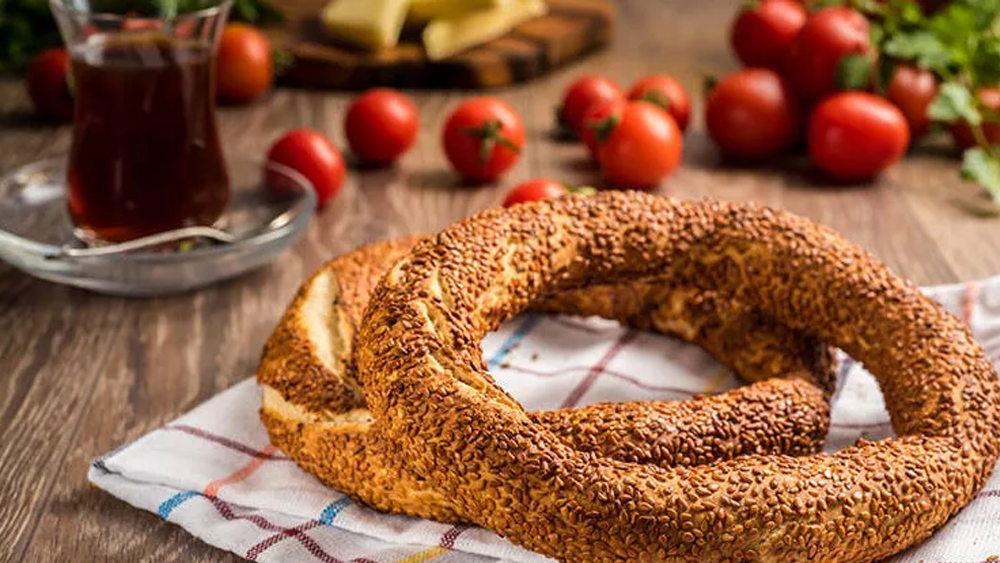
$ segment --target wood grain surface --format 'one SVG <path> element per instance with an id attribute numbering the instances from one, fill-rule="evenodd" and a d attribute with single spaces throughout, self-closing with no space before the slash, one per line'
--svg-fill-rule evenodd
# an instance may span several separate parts
<path id="1" fill-rule="evenodd" d="M 0 562 L 143 561 L 169 562 L 236 561 L 235 557 L 205 545 L 174 526 L 112 498 L 86 484 L 86 471 L 91 459 L 154 428 L 252 374 L 262 345 L 301 280 L 326 259 L 366 242 L 407 233 L 428 232 L 500 201 L 505 188 L 530 177 L 550 176 L 581 184 L 597 181 L 581 147 L 549 140 L 553 109 L 565 84 L 581 72 L 605 73 L 625 83 L 644 73 L 661 70 L 676 75 L 695 93 L 704 73 L 723 73 L 736 66 L 726 47 L 726 26 L 737 3 L 724 0 L 624 0 L 620 3 L 621 31 L 612 49 L 541 80 L 499 92 L 524 116 L 529 136 L 523 160 L 499 186 L 461 187 L 448 171 L 438 143 L 442 118 L 463 96 L 454 92 L 414 92 L 424 125 L 416 148 L 396 168 L 351 174 L 341 196 L 313 221 L 304 239 L 270 266 L 242 278 L 195 293 L 156 300 L 129 300 L 104 297 L 32 279 L 0 263 L 0 489 Z M 976 192 L 958 179 L 955 156 L 937 147 L 918 151 L 872 186 L 829 186 L 796 159 L 771 168 L 743 169 L 723 166 L 702 130 L 699 99 L 694 127 L 687 135 L 683 167 L 660 189 L 661 193 L 688 198 L 711 197 L 762 202 L 815 218 L 869 249 L 902 274 L 923 285 L 952 282 L 1000 274 L 1000 221 L 971 216 L 953 203 Z M 341 119 L 349 96 L 282 89 L 249 108 L 224 109 L 220 114 L 227 150 L 259 155 L 280 132 L 292 126 L 313 126 L 342 143 Z M 69 128 L 34 124 L 21 83 L 0 81 L 0 171 L 68 150 Z"/>
<path id="2" fill-rule="evenodd" d="M 292 63 L 282 78 L 283 82 L 302 87 L 334 89 L 361 89 L 374 86 L 425 88 L 494 88 L 527 81 L 571 62 L 607 44 L 613 35 L 616 6 L 614 0 L 548 0 L 549 10 L 546 15 L 525 22 L 504 36 L 439 61 L 428 61 L 420 44 L 418 32 L 404 32 L 404 40 L 396 47 L 375 53 L 369 53 L 335 42 L 322 28 L 317 14 L 330 0 L 288 0 L 281 3 L 288 17 L 287 22 L 268 31 L 277 46 L 292 54 Z"/>

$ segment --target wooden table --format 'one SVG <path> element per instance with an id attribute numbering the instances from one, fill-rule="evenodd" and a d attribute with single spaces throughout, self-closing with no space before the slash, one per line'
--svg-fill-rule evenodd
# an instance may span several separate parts
<path id="1" fill-rule="evenodd" d="M 579 184 L 597 179 L 580 146 L 555 143 L 548 136 L 554 106 L 567 82 L 583 72 L 604 73 L 625 83 L 644 73 L 661 70 L 679 76 L 694 93 L 704 73 L 724 73 L 736 66 L 726 47 L 726 25 L 736 4 L 725 0 L 622 1 L 619 34 L 612 50 L 594 56 L 581 65 L 533 83 L 497 93 L 520 111 L 528 128 L 528 147 L 519 166 L 498 186 L 472 188 L 458 187 L 438 146 L 442 115 L 463 96 L 459 93 L 416 93 L 423 124 L 417 146 L 395 169 L 351 174 L 341 196 L 313 221 L 304 239 L 269 267 L 233 281 L 195 293 L 154 300 L 130 300 L 105 297 L 36 280 L 0 264 L 0 489 L 0 561 L 214 561 L 238 559 L 197 541 L 177 527 L 131 507 L 89 486 L 84 475 L 93 458 L 162 424 L 253 373 L 262 345 L 299 282 L 326 259 L 360 244 L 405 233 L 432 231 L 475 211 L 497 204 L 506 188 L 528 177 L 551 176 Z M 659 191 L 676 196 L 755 200 L 810 216 L 838 230 L 875 253 L 902 274 L 922 284 L 946 283 L 1000 273 L 1000 221 L 970 216 L 952 202 L 976 191 L 959 180 L 954 156 L 937 151 L 920 151 L 872 185 L 841 187 L 826 185 L 803 165 L 754 170 L 723 167 L 702 128 L 698 100 L 694 130 L 687 135 L 683 167 Z M 350 96 L 282 90 L 249 108 L 222 110 L 221 118 L 228 150 L 260 155 L 274 137 L 291 126 L 310 126 L 325 132 L 342 145 L 341 117 Z M 21 84 L 0 81 L 0 173 L 40 158 L 67 152 L 69 128 L 33 125 Z"/>

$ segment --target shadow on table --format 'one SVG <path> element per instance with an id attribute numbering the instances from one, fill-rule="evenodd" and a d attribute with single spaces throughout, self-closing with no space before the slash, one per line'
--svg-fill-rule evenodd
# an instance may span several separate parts
<path id="1" fill-rule="evenodd" d="M 854 181 L 839 180 L 822 171 L 811 162 L 804 142 L 795 148 L 789 154 L 757 163 L 737 161 L 724 157 L 703 131 L 689 133 L 686 143 L 683 166 L 689 169 L 710 172 L 749 173 L 781 178 L 790 189 L 802 188 L 835 190 L 840 191 L 869 188 L 878 183 L 878 177 L 870 180 Z M 926 138 L 910 149 L 904 157 L 902 164 L 908 159 L 928 160 L 935 165 L 954 166 L 957 175 L 962 157 L 946 136 L 933 135 Z"/>
<path id="2" fill-rule="evenodd" d="M 0 113 L 0 130 L 43 130 L 56 129 L 63 126 L 69 126 L 68 122 L 56 120 L 49 120 L 41 118 L 32 112 L 25 109 L 18 109 L 10 112 Z"/>

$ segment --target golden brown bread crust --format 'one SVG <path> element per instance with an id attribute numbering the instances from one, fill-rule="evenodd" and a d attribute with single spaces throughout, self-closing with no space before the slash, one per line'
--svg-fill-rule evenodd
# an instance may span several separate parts
<path id="1" fill-rule="evenodd" d="M 373 294 L 355 342 L 356 375 L 374 420 L 368 430 L 373 440 L 392 451 L 402 474 L 419 475 L 427 488 L 449 492 L 443 511 L 419 510 L 422 515 L 453 517 L 487 527 L 529 549 L 569 562 L 654 561 L 687 562 L 866 562 L 879 560 L 921 541 L 966 504 L 983 484 L 1000 456 L 1000 387 L 995 370 L 964 325 L 865 252 L 811 221 L 752 205 L 666 200 L 644 194 L 606 192 L 591 198 L 572 197 L 480 213 L 419 244 L 393 266 Z M 746 305 L 841 348 L 866 365 L 879 382 L 898 438 L 859 445 L 834 454 L 797 457 L 765 454 L 688 467 L 632 463 L 577 450 L 522 409 L 488 376 L 479 345 L 482 336 L 545 295 L 595 284 L 612 285 L 654 275 L 679 287 L 697 287 Z M 365 500 L 386 498 L 361 480 L 337 485 Z M 338 479 L 320 466 L 311 468 L 331 483 Z"/>
<path id="2" fill-rule="evenodd" d="M 597 287 L 562 293 L 539 303 L 536 309 L 616 318 L 640 328 L 675 334 L 700 345 L 731 365 L 746 381 L 782 377 L 726 394 L 680 402 L 600 404 L 583 408 L 537 413 L 530 415 L 576 448 L 620 459 L 670 465 L 692 465 L 749 454 L 783 453 L 797 455 L 816 452 L 823 442 L 829 423 L 828 396 L 834 382 L 832 356 L 826 347 L 733 304 L 719 303 L 703 291 L 676 289 L 669 292 L 659 283 L 638 281 L 616 287 Z M 384 445 L 369 434 L 371 419 L 350 369 L 352 337 L 376 280 L 420 239 L 413 237 L 371 245 L 333 260 L 304 283 L 265 348 L 257 377 L 266 390 L 262 416 L 273 442 L 297 462 L 329 484 L 382 509 L 456 521 L 448 500 L 402 470 Z"/>
<path id="3" fill-rule="evenodd" d="M 258 377 L 261 383 L 278 389 L 284 397 L 308 411 L 318 413 L 339 413 L 366 407 L 363 399 L 353 380 L 344 381 L 344 364 L 351 360 L 350 340 L 368 302 L 369 295 L 381 276 L 401 256 L 422 238 L 407 237 L 360 248 L 335 259 L 313 274 L 303 285 L 287 309 L 283 318 L 266 344 L 258 370 Z M 326 356 L 318 350 L 318 340 L 328 336 L 313 328 L 325 329 L 331 333 L 345 332 L 343 346 L 331 350 Z"/>

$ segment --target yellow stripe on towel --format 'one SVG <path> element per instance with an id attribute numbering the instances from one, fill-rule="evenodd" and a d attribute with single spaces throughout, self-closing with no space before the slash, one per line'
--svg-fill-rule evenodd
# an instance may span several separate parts
<path id="1" fill-rule="evenodd" d="M 441 547 L 434 547 L 409 555 L 395 562 L 396 563 L 423 563 L 439 556 L 449 551 L 448 549 Z"/>

